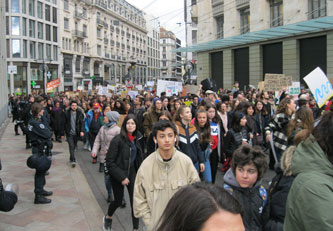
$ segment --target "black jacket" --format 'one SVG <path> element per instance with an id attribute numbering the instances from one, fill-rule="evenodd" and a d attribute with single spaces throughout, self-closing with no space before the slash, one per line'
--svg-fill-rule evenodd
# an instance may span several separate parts
<path id="1" fill-rule="evenodd" d="M 268 207 L 269 219 L 265 225 L 265 231 L 283 231 L 283 227 L 286 210 L 286 206 L 288 194 L 292 184 L 294 180 L 294 176 L 284 176 L 282 172 L 280 172 L 274 177 L 270 186 L 269 192 L 269 196 L 270 200 L 269 199 Z"/>
<path id="2" fill-rule="evenodd" d="M 244 211 L 243 220 L 244 225 L 246 231 L 262 231 L 263 227 L 268 199 L 267 196 L 267 192 L 261 184 L 261 182 L 257 182 L 252 188 L 241 188 L 237 181 L 232 169 L 230 168 L 227 172 L 224 177 L 224 188 L 238 200 L 242 206 Z"/>
<path id="3" fill-rule="evenodd" d="M 50 149 L 52 149 L 52 143 L 51 138 L 52 134 L 47 124 L 47 122 L 43 116 L 42 115 L 41 120 L 34 119 L 36 118 L 31 118 L 28 123 L 27 130 L 32 146 L 32 151 L 33 153 L 46 154 L 45 149 L 44 151 L 44 146 L 46 146 Z"/>
<path id="4" fill-rule="evenodd" d="M 232 127 L 231 129 L 228 130 L 227 134 L 224 139 L 224 141 L 223 150 L 226 155 L 226 157 L 232 157 L 233 154 L 236 149 L 242 144 L 242 140 L 245 139 L 249 140 L 249 136 L 246 129 L 244 128 L 240 131 L 242 132 L 235 132 Z"/>
<path id="5" fill-rule="evenodd" d="M 53 130 L 54 131 L 58 133 L 62 136 L 64 135 L 64 133 L 65 127 L 64 127 L 66 116 L 65 118 L 65 113 L 62 108 L 59 108 L 59 110 L 52 110 L 51 113 L 51 118 L 50 116 L 51 122 L 51 126 Z"/>
<path id="6" fill-rule="evenodd" d="M 120 134 L 113 138 L 110 144 L 108 151 L 106 155 L 106 166 L 111 177 L 120 183 L 126 178 L 129 178 L 130 165 L 131 153 L 131 143 L 128 141 L 123 139 Z M 144 158 L 142 142 L 144 141 L 143 136 L 138 132 L 137 137 L 134 141 L 137 149 L 136 158 L 134 164 L 136 171 L 138 170 Z"/>
<path id="7" fill-rule="evenodd" d="M 85 131 L 84 116 L 82 112 L 78 109 L 76 111 L 76 136 L 80 137 L 80 132 L 84 132 Z M 70 115 L 71 110 L 70 108 L 66 110 L 65 115 L 65 130 L 66 136 L 68 136 L 70 135 L 71 125 L 71 113 Z"/>

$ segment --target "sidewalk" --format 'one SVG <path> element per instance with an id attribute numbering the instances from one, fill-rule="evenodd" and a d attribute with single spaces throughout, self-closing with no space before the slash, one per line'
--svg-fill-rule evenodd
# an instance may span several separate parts
<path id="1" fill-rule="evenodd" d="M 67 143 L 54 143 L 53 152 L 54 154 L 49 176 L 46 176 L 46 182 L 45 189 L 53 191 L 52 202 L 51 204 L 39 205 L 34 204 L 34 170 L 27 167 L 26 162 L 27 158 L 31 155 L 31 149 L 25 150 L 25 137 L 19 129 L 21 136 L 14 136 L 14 125 L 10 120 L 8 124 L 5 128 L 0 141 L 0 155 L 3 169 L 0 174 L 5 186 L 8 183 L 15 183 L 19 185 L 18 201 L 14 209 L 9 213 L 0 212 L 0 231 L 39 231 L 43 230 L 54 231 L 98 231 L 102 230 L 102 221 L 103 213 L 94 196 L 81 170 L 79 164 L 73 169 L 69 164 L 69 156 Z"/>

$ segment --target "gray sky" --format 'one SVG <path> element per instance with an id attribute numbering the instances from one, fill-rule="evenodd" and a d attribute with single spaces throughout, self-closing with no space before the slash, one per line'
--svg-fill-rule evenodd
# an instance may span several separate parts
<path id="1" fill-rule="evenodd" d="M 185 44 L 185 40 L 184 17 L 184 1 L 180 0 L 125 0 L 128 2 L 143 11 L 156 17 L 160 17 L 158 20 L 160 21 L 160 25 L 164 27 L 168 30 L 170 30 L 175 33 L 175 34 L 182 42 L 182 46 L 186 45 Z M 183 23 L 180 27 L 177 23 Z M 190 14 L 189 9 L 187 14 Z"/>

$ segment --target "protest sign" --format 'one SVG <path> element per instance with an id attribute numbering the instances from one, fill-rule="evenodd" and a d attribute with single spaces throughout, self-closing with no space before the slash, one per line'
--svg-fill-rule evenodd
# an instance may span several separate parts
<path id="1" fill-rule="evenodd" d="M 142 90 L 143 88 L 141 84 L 137 84 L 136 87 L 137 90 Z"/>
<path id="2" fill-rule="evenodd" d="M 325 105 L 326 101 L 333 97 L 333 89 L 331 84 L 324 72 L 318 67 L 305 77 L 303 78 L 305 82 L 306 82 L 314 96 L 317 103 L 320 108 L 324 105 Z"/>
<path id="3" fill-rule="evenodd" d="M 258 87 L 260 92 L 264 91 L 265 89 L 264 85 L 265 87 L 265 83 L 266 82 L 262 81 L 258 83 Z"/>
<path id="4" fill-rule="evenodd" d="M 265 91 L 277 91 L 281 90 L 283 86 L 281 84 L 281 78 L 285 76 L 282 74 L 265 74 L 265 78 L 264 85 Z"/>
<path id="5" fill-rule="evenodd" d="M 128 91 L 121 91 L 121 99 L 126 98 L 127 94 L 128 96 Z"/>
<path id="6" fill-rule="evenodd" d="M 187 85 L 185 86 L 186 88 L 187 95 L 188 93 L 193 94 L 197 94 L 199 89 L 199 86 L 195 85 Z"/>
<path id="7" fill-rule="evenodd" d="M 103 87 L 103 95 L 107 96 L 108 94 L 108 88 L 107 87 Z"/>
<path id="8" fill-rule="evenodd" d="M 294 96 L 298 96 L 300 93 L 300 82 L 292 82 L 292 84 L 293 85 L 289 86 L 289 95 Z"/>
<path id="9" fill-rule="evenodd" d="M 58 79 L 54 80 L 51 81 L 47 83 L 46 88 L 47 86 L 47 91 L 51 91 L 56 88 L 60 86 L 61 81 L 59 77 Z"/>
<path id="10" fill-rule="evenodd" d="M 136 99 L 134 98 L 138 95 L 138 91 L 128 91 L 128 95 L 133 99 Z"/>
<path id="11" fill-rule="evenodd" d="M 147 86 L 154 86 L 154 81 L 147 81 Z"/>
<path id="12" fill-rule="evenodd" d="M 98 93 L 96 94 L 100 95 L 103 95 L 103 87 L 102 86 L 98 86 Z"/>
<path id="13" fill-rule="evenodd" d="M 170 81 L 162 80 L 158 80 L 157 85 L 157 90 L 156 88 L 157 94 L 159 97 L 163 91 L 164 92 L 166 93 L 166 96 L 172 96 L 173 94 L 177 94 L 177 93 L 182 91 L 182 83 L 180 82 Z"/>

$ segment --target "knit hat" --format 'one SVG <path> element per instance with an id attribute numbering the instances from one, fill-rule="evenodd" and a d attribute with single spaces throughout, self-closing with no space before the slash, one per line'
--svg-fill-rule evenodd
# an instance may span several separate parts
<path id="1" fill-rule="evenodd" d="M 110 122 L 118 122 L 120 118 L 120 114 L 116 111 L 110 111 L 106 113 L 106 115 L 108 118 Z"/>
<path id="2" fill-rule="evenodd" d="M 154 106 L 158 100 L 161 101 L 161 99 L 159 98 L 154 98 L 153 101 Z"/>
<path id="3" fill-rule="evenodd" d="M 100 108 L 100 104 L 98 103 L 94 103 L 93 106 L 93 108 L 98 108 L 99 109 Z"/>

